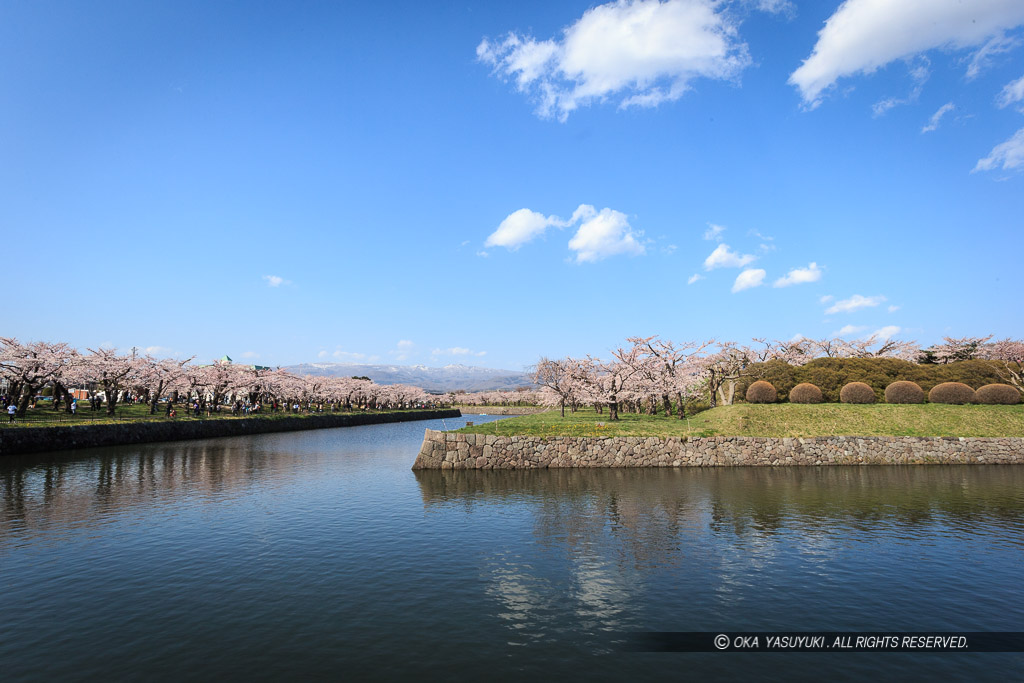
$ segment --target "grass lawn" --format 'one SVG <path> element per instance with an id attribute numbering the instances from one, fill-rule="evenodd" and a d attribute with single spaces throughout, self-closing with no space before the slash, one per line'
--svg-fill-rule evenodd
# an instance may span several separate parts
<path id="1" fill-rule="evenodd" d="M 907 405 L 874 404 L 870 405 L 825 404 L 811 405 L 783 404 L 765 405 L 740 404 L 720 407 L 700 413 L 686 420 L 665 417 L 620 413 L 620 421 L 613 423 L 588 408 L 562 418 L 557 410 L 534 415 L 522 416 L 464 428 L 460 432 L 502 435 L 577 436 L 699 437 L 718 436 L 802 437 L 842 435 L 867 436 L 970 436 L 977 437 L 1024 436 L 1024 405 L 1008 406 L 973 405 L 960 406 L 935 404 Z"/>
<path id="2" fill-rule="evenodd" d="M 150 416 L 148 404 L 117 404 L 115 418 L 107 417 L 104 405 L 97 411 L 91 410 L 87 401 L 79 401 L 77 414 L 73 416 L 63 411 L 54 411 L 50 402 L 39 401 L 35 410 L 30 408 L 25 418 L 17 418 L 16 423 L 10 424 L 6 412 L 0 418 L 0 429 L 15 428 L 101 424 L 113 424 L 126 422 L 163 421 L 175 422 L 220 419 L 237 419 L 248 417 L 266 419 L 275 419 L 329 415 L 357 414 L 365 411 L 357 411 L 350 413 L 325 411 L 321 413 L 313 412 L 272 412 L 268 409 L 247 416 L 241 413 L 236 416 L 231 414 L 230 408 L 222 406 L 221 412 L 213 413 L 209 418 L 204 411 L 199 418 L 189 414 L 184 403 L 176 403 L 175 407 L 177 414 L 175 418 L 166 418 L 166 403 L 158 403 L 156 415 Z M 385 411 L 389 412 L 408 412 L 406 411 Z"/>

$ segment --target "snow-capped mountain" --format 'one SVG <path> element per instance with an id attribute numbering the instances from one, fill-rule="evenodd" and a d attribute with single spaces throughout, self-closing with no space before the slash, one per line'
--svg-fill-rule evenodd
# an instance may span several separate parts
<path id="1" fill-rule="evenodd" d="M 468 392 L 494 390 L 504 390 L 533 385 L 529 373 L 454 364 L 438 367 L 419 365 L 370 365 L 339 363 L 322 363 L 318 362 L 289 366 L 283 369 L 296 374 L 331 376 L 350 376 L 367 377 L 379 384 L 407 384 L 419 387 L 430 392 L 464 390 Z"/>

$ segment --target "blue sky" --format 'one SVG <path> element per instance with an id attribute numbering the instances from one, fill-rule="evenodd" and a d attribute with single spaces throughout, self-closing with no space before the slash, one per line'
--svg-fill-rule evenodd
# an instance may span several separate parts
<path id="1" fill-rule="evenodd" d="M 909 0 L 903 3 L 674 0 L 668 3 L 262 3 L 8 2 L 0 6 L 0 206 L 5 282 L 0 334 L 93 346 L 104 344 L 207 359 L 224 355 L 274 365 L 321 360 L 475 365 L 519 369 L 541 356 L 602 355 L 634 334 L 684 339 L 890 334 L 927 345 L 946 335 L 1024 336 L 1020 302 L 1024 135 L 1024 8 L 1018 0 Z"/>

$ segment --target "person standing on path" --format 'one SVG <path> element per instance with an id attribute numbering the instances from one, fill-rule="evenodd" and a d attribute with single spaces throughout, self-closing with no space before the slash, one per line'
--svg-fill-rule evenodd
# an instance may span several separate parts
<path id="1" fill-rule="evenodd" d="M 15 423 L 15 416 L 17 408 L 12 402 L 7 408 L 7 412 L 9 416 L 9 423 Z"/>

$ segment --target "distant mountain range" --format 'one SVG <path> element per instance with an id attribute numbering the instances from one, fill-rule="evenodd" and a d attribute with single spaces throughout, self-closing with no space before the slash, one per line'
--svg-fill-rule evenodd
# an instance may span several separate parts
<path id="1" fill-rule="evenodd" d="M 453 364 L 442 367 L 431 367 L 420 365 L 370 365 L 335 363 L 307 363 L 282 368 L 295 374 L 324 376 L 367 377 L 379 384 L 405 384 L 417 386 L 429 392 L 442 392 L 462 390 L 469 392 L 497 390 L 513 390 L 518 387 L 532 386 L 532 378 L 528 373 Z"/>

